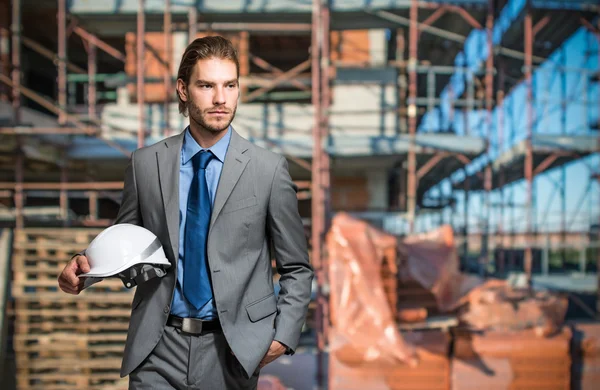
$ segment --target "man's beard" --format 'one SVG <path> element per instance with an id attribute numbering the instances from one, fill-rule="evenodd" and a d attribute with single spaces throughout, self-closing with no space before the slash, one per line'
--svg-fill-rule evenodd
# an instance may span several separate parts
<path id="1" fill-rule="evenodd" d="M 236 112 L 237 106 L 236 106 L 231 110 L 224 108 L 220 108 L 232 114 L 226 124 L 220 124 L 216 126 L 209 124 L 206 118 L 209 114 L 207 112 L 212 111 L 219 109 L 218 107 L 212 107 L 202 112 L 198 106 L 190 102 L 188 108 L 190 116 L 190 120 L 196 122 L 200 126 L 213 133 L 218 133 L 226 129 L 228 129 L 235 116 Z"/>

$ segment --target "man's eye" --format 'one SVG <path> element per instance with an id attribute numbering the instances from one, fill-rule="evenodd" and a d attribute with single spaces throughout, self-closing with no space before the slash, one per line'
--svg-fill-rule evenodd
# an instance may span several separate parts
<path id="1" fill-rule="evenodd" d="M 211 87 L 210 85 L 206 84 L 202 84 L 201 83 L 200 88 L 202 88 L 206 89 Z"/>
<path id="2" fill-rule="evenodd" d="M 235 88 L 236 86 L 236 84 L 229 84 L 228 87 L 231 88 Z"/>

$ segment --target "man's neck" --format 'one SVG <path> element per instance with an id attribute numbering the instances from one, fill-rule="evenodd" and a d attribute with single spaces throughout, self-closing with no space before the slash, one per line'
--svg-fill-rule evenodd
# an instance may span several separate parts
<path id="1" fill-rule="evenodd" d="M 201 148 L 206 149 L 210 148 L 218 142 L 221 138 L 225 136 L 227 132 L 229 127 L 219 132 L 214 132 L 210 131 L 199 125 L 194 123 L 190 123 L 190 133 L 194 139 L 198 144 Z"/>

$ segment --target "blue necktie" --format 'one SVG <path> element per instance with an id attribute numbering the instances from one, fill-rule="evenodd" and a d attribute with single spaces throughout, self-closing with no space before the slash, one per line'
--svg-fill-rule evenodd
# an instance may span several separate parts
<path id="1" fill-rule="evenodd" d="M 186 298 L 197 310 L 204 306 L 213 296 L 208 272 L 207 255 L 207 240 L 212 206 L 210 200 L 205 174 L 206 167 L 214 155 L 209 151 L 201 151 L 192 158 L 194 174 L 189 193 L 187 207 L 184 247 L 184 279 L 183 291 Z"/>

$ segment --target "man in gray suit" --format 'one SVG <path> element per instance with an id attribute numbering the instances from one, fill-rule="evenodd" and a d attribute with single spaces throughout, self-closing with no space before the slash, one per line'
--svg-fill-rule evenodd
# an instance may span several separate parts
<path id="1" fill-rule="evenodd" d="M 190 117 L 190 125 L 182 133 L 133 152 L 125 175 L 123 197 L 116 223 L 131 223 L 145 227 L 158 236 L 172 265 L 164 278 L 154 278 L 138 286 L 133 299 L 130 323 L 120 376 L 130 375 L 130 389 L 229 389 L 256 388 L 260 369 L 283 354 L 294 354 L 309 304 L 313 272 L 309 263 L 305 236 L 297 205 L 296 187 L 289 176 L 286 158 L 254 145 L 240 136 L 231 126 L 239 97 L 239 63 L 232 43 L 220 36 L 197 39 L 186 48 L 178 72 L 177 89 L 180 113 Z M 84 285 L 77 276 L 90 270 L 87 259 L 82 253 L 74 256 L 59 277 L 59 286 L 67 293 L 78 294 Z M 278 298 L 274 295 L 271 255 L 275 258 L 281 286 Z"/>

